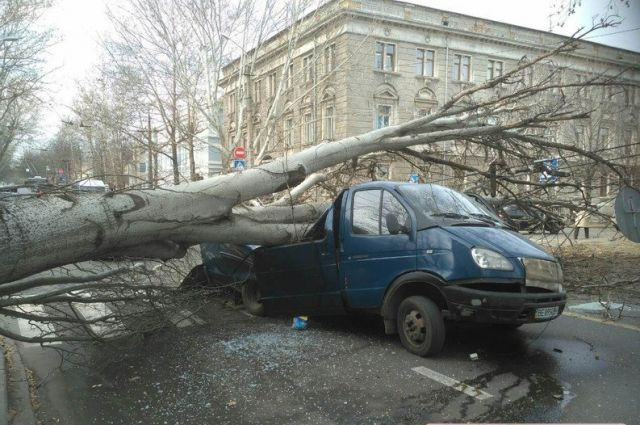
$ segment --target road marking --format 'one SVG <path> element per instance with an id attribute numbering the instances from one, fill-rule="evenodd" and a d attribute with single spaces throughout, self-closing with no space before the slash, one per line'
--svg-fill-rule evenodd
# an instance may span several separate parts
<path id="1" fill-rule="evenodd" d="M 123 324 L 117 320 L 117 316 L 111 317 L 113 314 L 112 310 L 104 303 L 100 302 L 92 303 L 86 303 L 72 302 L 71 306 L 76 313 L 81 316 L 86 321 L 97 321 L 87 325 L 91 332 L 97 336 L 102 338 L 119 336 L 126 334 Z M 87 294 L 87 298 L 91 296 Z"/>
<path id="2" fill-rule="evenodd" d="M 571 312 L 564 311 L 561 316 L 566 316 L 579 319 L 587 320 L 603 324 L 622 328 L 635 331 L 640 333 L 640 327 L 636 326 L 604 319 Z"/>
<path id="3" fill-rule="evenodd" d="M 203 320 L 194 313 L 188 310 L 181 310 L 181 312 L 180 312 L 184 317 L 189 319 L 198 325 L 202 325 L 206 322 Z"/>
<path id="4" fill-rule="evenodd" d="M 188 310 L 181 310 L 181 311 L 173 315 L 170 319 L 173 324 L 178 328 L 182 328 L 194 325 L 194 324 L 201 325 L 205 324 L 205 321 L 200 318 L 193 313 Z"/>
<path id="5" fill-rule="evenodd" d="M 479 400 L 484 400 L 493 397 L 492 395 L 484 391 L 463 383 L 454 379 L 423 366 L 412 368 L 413 371 L 429 378 L 446 386 L 448 386 L 454 389 Z"/>

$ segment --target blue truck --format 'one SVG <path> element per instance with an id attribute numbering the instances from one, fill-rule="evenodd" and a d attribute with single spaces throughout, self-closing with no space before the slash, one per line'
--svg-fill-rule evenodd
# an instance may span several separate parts
<path id="1" fill-rule="evenodd" d="M 523 324 L 552 320 L 561 314 L 566 303 L 561 266 L 556 259 L 541 248 L 504 224 L 494 213 L 455 190 L 434 184 L 415 184 L 375 181 L 345 189 L 300 242 L 284 245 L 255 247 L 224 244 L 202 244 L 203 274 L 208 282 L 223 285 L 242 281 L 242 298 L 246 308 L 253 314 L 332 315 L 355 313 L 374 313 L 382 316 L 386 334 L 398 333 L 403 346 L 411 352 L 421 356 L 433 355 L 441 351 L 445 338 L 445 320 L 491 323 L 504 328 L 515 328 Z"/>

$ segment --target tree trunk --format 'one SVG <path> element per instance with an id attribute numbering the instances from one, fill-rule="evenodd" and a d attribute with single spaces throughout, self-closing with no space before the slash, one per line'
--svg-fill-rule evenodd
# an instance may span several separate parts
<path id="1" fill-rule="evenodd" d="M 136 190 L 97 197 L 85 197 L 71 200 L 53 196 L 0 204 L 0 225 L 4 228 L 0 235 L 0 282 L 11 281 L 53 267 L 74 262 L 112 255 L 120 250 L 138 248 L 140 255 L 144 256 L 144 246 L 160 241 L 169 241 L 175 244 L 175 255 L 179 254 L 183 247 L 202 241 L 232 241 L 240 243 L 269 244 L 289 242 L 298 237 L 289 226 L 260 229 L 261 224 L 250 225 L 232 213 L 232 207 L 242 202 L 295 186 L 312 173 L 364 154 L 381 150 L 394 149 L 469 134 L 492 134 L 502 131 L 499 127 L 469 127 L 462 130 L 436 131 L 424 137 L 393 137 L 403 133 L 405 125 L 380 129 L 361 136 L 348 138 L 340 141 L 322 144 L 243 172 L 219 176 L 170 188 L 151 190 Z"/>

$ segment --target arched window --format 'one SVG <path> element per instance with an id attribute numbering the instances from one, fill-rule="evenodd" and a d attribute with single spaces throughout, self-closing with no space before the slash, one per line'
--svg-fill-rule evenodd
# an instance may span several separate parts
<path id="1" fill-rule="evenodd" d="M 374 128 L 377 129 L 383 128 L 391 125 L 394 123 L 398 100 L 399 98 L 396 90 L 392 85 L 385 83 L 377 87 L 374 96 L 374 104 L 375 108 L 374 113 Z"/>
<path id="2" fill-rule="evenodd" d="M 322 140 L 334 140 L 335 138 L 336 108 L 335 110 L 335 89 L 329 85 L 323 90 L 321 102 L 322 100 Z"/>
<path id="3" fill-rule="evenodd" d="M 414 99 L 415 107 L 414 116 L 417 117 L 426 116 L 433 112 L 437 106 L 438 102 L 435 93 L 427 87 L 424 87 L 418 91 Z"/>

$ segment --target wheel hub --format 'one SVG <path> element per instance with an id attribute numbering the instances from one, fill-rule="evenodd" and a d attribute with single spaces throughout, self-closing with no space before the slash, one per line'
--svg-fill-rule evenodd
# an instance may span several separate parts
<path id="1" fill-rule="evenodd" d="M 404 320 L 404 331 L 406 336 L 411 343 L 418 345 L 424 342 L 426 338 L 426 323 L 423 316 L 416 310 L 412 310 L 406 314 Z"/>

